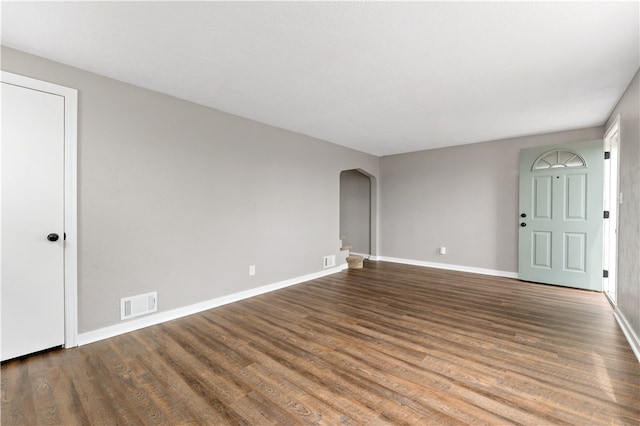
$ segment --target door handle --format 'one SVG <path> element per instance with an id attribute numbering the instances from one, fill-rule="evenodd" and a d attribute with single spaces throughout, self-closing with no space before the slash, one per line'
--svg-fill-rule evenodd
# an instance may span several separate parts
<path id="1" fill-rule="evenodd" d="M 522 227 L 526 227 L 526 223 L 525 222 L 521 222 L 523 223 L 520 223 L 521 228 Z"/>
<path id="2" fill-rule="evenodd" d="M 59 235 L 55 233 L 52 233 L 48 235 L 47 238 L 48 241 L 52 241 L 53 242 L 58 240 L 59 239 Z"/>

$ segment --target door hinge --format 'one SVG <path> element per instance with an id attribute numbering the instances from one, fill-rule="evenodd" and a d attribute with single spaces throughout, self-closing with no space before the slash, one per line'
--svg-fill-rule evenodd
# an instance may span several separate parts
<path id="1" fill-rule="evenodd" d="M 609 276 L 609 271 L 607 270 L 603 270 L 603 278 L 608 278 Z"/>
<path id="2" fill-rule="evenodd" d="M 67 232 L 63 233 L 63 240 L 67 241 L 66 240 L 66 233 Z"/>
<path id="3" fill-rule="evenodd" d="M 603 214 L 604 219 L 609 219 L 610 217 L 610 212 L 608 211 L 604 211 L 604 216 Z"/>
<path id="4" fill-rule="evenodd" d="M 610 151 L 605 151 L 604 154 L 604 159 L 606 160 L 610 159 Z"/>

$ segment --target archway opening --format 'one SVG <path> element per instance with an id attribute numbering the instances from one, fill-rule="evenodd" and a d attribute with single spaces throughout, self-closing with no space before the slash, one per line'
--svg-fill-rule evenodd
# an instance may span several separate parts
<path id="1" fill-rule="evenodd" d="M 375 234 L 373 225 L 375 221 L 375 178 L 361 170 L 353 169 L 340 172 L 340 235 L 343 239 L 343 245 L 351 246 L 351 253 L 361 255 L 368 259 L 375 254 Z"/>

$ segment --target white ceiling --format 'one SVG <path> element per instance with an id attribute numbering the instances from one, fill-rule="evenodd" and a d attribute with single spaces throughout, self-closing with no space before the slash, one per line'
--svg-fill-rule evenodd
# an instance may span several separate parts
<path id="1" fill-rule="evenodd" d="M 2 44 L 7 46 L 207 106 L 374 154 L 385 155 L 591 126 L 603 124 L 640 65 L 639 2 L 562 3 L 458 2 L 102 2 L 2 2 Z"/>

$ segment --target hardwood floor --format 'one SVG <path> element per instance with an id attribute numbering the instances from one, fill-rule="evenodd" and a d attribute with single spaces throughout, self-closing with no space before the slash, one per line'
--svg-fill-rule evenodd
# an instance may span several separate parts
<path id="1" fill-rule="evenodd" d="M 67 425 L 153 424 L 260 425 L 313 424 L 496 424 L 558 425 L 640 424 L 640 366 L 614 320 L 611 307 L 601 293 L 520 282 L 515 280 L 379 262 L 367 262 L 363 270 L 351 270 L 71 350 L 58 350 L 12 361 L 2 365 L 2 425 L 62 424 Z"/>

